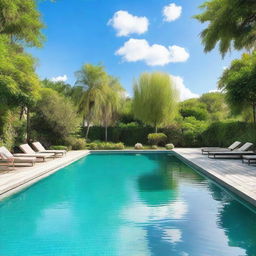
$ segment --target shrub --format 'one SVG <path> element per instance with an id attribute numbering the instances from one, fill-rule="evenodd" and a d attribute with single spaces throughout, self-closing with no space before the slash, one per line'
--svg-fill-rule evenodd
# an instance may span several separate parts
<path id="1" fill-rule="evenodd" d="M 167 150 L 171 150 L 174 149 L 174 146 L 171 142 L 170 144 L 166 144 L 165 147 Z"/>
<path id="2" fill-rule="evenodd" d="M 143 149 L 143 145 L 140 143 L 136 143 L 134 147 L 136 150 L 140 150 Z"/>
<path id="3" fill-rule="evenodd" d="M 86 140 L 82 138 L 70 137 L 68 137 L 65 139 L 66 141 L 67 146 L 69 146 L 74 150 L 81 150 L 86 148 Z"/>
<path id="4" fill-rule="evenodd" d="M 158 149 L 157 145 L 153 145 L 152 144 L 151 149 Z"/>
<path id="5" fill-rule="evenodd" d="M 89 148 L 91 150 L 121 150 L 125 148 L 124 144 L 120 142 L 119 143 L 105 142 L 95 141 L 91 143 L 89 143 L 87 144 L 87 148 Z"/>
<path id="6" fill-rule="evenodd" d="M 167 136 L 163 133 L 150 133 L 149 135 L 148 133 L 147 139 L 148 137 L 149 144 L 154 145 L 163 145 L 165 144 L 167 140 Z"/>
<path id="7" fill-rule="evenodd" d="M 51 148 L 49 149 L 54 150 L 67 150 L 68 152 L 69 148 L 68 146 L 60 145 L 53 145 L 49 147 Z"/>

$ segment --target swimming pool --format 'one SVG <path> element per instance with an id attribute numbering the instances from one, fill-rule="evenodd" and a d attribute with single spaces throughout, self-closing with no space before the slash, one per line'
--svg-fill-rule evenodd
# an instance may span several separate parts
<path id="1" fill-rule="evenodd" d="M 52 256 L 183 256 L 256 256 L 256 215 L 254 211 L 246 207 L 214 183 L 199 174 L 174 156 L 162 153 L 144 154 L 102 153 L 100 154 L 91 154 L 63 169 L 14 196 L 0 202 L 0 256 L 33 256 L 37 255 Z"/>

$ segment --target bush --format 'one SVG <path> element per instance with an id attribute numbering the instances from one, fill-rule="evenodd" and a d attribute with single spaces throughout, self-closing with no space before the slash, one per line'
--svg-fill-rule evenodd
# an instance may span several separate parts
<path id="1" fill-rule="evenodd" d="M 149 133 L 151 134 L 147 134 L 149 135 L 147 136 L 149 144 L 154 145 L 163 145 L 165 144 L 167 140 L 167 136 L 163 133 Z"/>
<path id="2" fill-rule="evenodd" d="M 143 149 L 143 145 L 140 143 L 136 143 L 134 147 L 136 150 L 140 150 Z"/>
<path id="3" fill-rule="evenodd" d="M 124 144 L 120 142 L 119 143 L 105 142 L 95 141 L 91 143 L 89 143 L 87 144 L 87 148 L 91 150 L 121 150 L 125 148 Z"/>
<path id="4" fill-rule="evenodd" d="M 151 149 L 158 149 L 157 145 L 153 145 L 152 144 Z"/>
<path id="5" fill-rule="evenodd" d="M 58 145 L 53 145 L 49 147 L 51 148 L 49 149 L 54 150 L 64 150 L 68 151 L 69 150 L 68 146 Z"/>
<path id="6" fill-rule="evenodd" d="M 174 149 L 174 146 L 171 142 L 170 144 L 166 144 L 165 147 L 167 150 L 171 150 Z"/>
<path id="7" fill-rule="evenodd" d="M 82 138 L 71 137 L 67 137 L 69 138 L 66 138 L 66 142 L 67 146 L 69 146 L 74 150 L 81 150 L 86 148 L 86 140 Z"/>

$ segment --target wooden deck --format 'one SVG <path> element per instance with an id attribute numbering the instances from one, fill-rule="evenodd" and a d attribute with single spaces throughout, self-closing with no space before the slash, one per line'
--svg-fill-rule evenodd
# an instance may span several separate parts
<path id="1" fill-rule="evenodd" d="M 237 159 L 209 159 L 206 155 L 202 155 L 200 149 L 196 148 L 178 148 L 174 150 L 177 154 L 177 156 L 203 173 L 213 179 L 250 203 L 256 206 L 256 165 L 247 166 L 247 164 L 243 164 L 241 160 Z"/>
<path id="2" fill-rule="evenodd" d="M 67 153 L 64 157 L 55 159 L 40 163 L 36 163 L 36 165 L 32 167 L 17 167 L 13 170 L 5 171 L 0 169 L 0 200 L 25 188 L 36 182 L 41 179 L 46 177 L 69 164 L 83 157 L 88 154 L 89 154 L 89 150 L 83 150 L 81 151 L 71 151 Z"/>

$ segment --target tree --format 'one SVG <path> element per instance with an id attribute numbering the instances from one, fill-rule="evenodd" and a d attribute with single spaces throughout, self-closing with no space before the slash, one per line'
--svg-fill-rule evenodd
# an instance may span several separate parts
<path id="1" fill-rule="evenodd" d="M 168 74 L 157 72 L 152 73 L 144 73 L 140 75 L 139 79 L 135 82 L 134 87 L 134 101 L 133 106 L 135 117 L 147 124 L 155 127 L 155 131 L 157 134 L 157 129 L 160 125 L 164 125 L 170 123 L 175 114 L 177 100 L 178 96 L 177 92 L 174 87 L 171 78 Z"/>
<path id="2" fill-rule="evenodd" d="M 124 97 L 123 98 L 123 93 L 124 91 L 119 82 L 116 78 L 109 76 L 108 86 L 104 87 L 104 95 L 103 100 L 100 105 L 100 120 L 103 125 L 105 128 L 105 141 L 109 140 L 108 139 L 108 126 L 109 126 L 114 123 L 117 117 L 118 113 L 119 109 L 120 111 L 121 102 Z"/>
<path id="3" fill-rule="evenodd" d="M 243 110 L 248 108 L 250 105 L 251 111 L 252 109 L 254 123 L 256 123 L 256 62 L 256 51 L 252 54 L 243 54 L 241 59 L 234 60 L 229 68 L 225 70 L 222 76 L 219 81 L 219 88 L 226 92 L 226 98 L 232 110 L 236 114 L 240 114 Z"/>
<path id="4" fill-rule="evenodd" d="M 213 121 L 218 121 L 226 119 L 230 116 L 230 112 L 227 104 L 225 100 L 225 94 L 220 92 L 209 92 L 211 93 L 206 93 L 200 96 L 199 101 L 205 105 L 208 113 L 209 118 Z"/>
<path id="5" fill-rule="evenodd" d="M 48 88 L 44 88 L 40 90 L 40 99 L 37 103 L 34 109 L 34 115 L 32 119 L 32 127 L 36 132 L 39 137 L 44 141 L 54 143 L 63 143 L 68 136 L 76 132 L 79 125 L 79 120 L 76 113 L 76 109 L 69 99 L 60 94 L 52 89 Z M 38 135 L 39 131 L 40 135 Z"/>
<path id="6" fill-rule="evenodd" d="M 27 138 L 29 141 L 29 111 L 30 107 L 34 104 L 38 98 L 38 92 L 40 87 L 40 83 L 38 78 L 35 72 L 35 61 L 32 56 L 22 51 L 16 51 L 19 47 L 14 44 L 9 44 L 8 37 L 2 35 L 0 38 L 0 60 L 1 58 L 0 67 L 0 105 L 2 110 L 6 109 L 13 109 L 19 107 L 20 109 L 20 116 L 21 118 L 26 111 L 27 121 Z"/>
<path id="7" fill-rule="evenodd" d="M 208 22 L 207 27 L 202 31 L 201 36 L 204 47 L 205 52 L 210 52 L 219 42 L 219 49 L 223 57 L 233 46 L 236 50 L 247 49 L 251 49 L 255 48 L 256 44 L 256 1 L 250 0 L 210 0 L 201 5 L 200 8 L 204 9 L 203 13 L 193 16 L 202 23 Z"/>
<path id="8" fill-rule="evenodd" d="M 83 116 L 87 126 L 86 135 L 86 139 L 88 138 L 89 130 L 92 120 L 96 118 L 99 114 L 101 104 L 104 100 L 104 92 L 108 82 L 108 76 L 103 66 L 99 65 L 85 64 L 80 71 L 76 72 L 77 80 L 76 85 L 84 87 L 82 92 L 79 104 L 79 111 Z"/>
<path id="9" fill-rule="evenodd" d="M 180 103 L 180 107 L 179 111 L 184 120 L 184 118 L 193 116 L 194 117 L 198 120 L 207 120 L 208 118 L 208 113 L 205 104 L 199 101 L 200 100 L 196 98 L 192 98 L 184 101 Z"/>
<path id="10" fill-rule="evenodd" d="M 20 43 L 20 42 L 24 43 L 28 46 L 37 46 L 37 47 L 42 45 L 43 36 L 41 33 L 41 29 L 44 27 L 40 19 L 40 14 L 37 9 L 36 2 L 38 1 L 32 0 L 0 0 L 0 35 L 6 35 L 10 38 L 12 42 Z"/>

